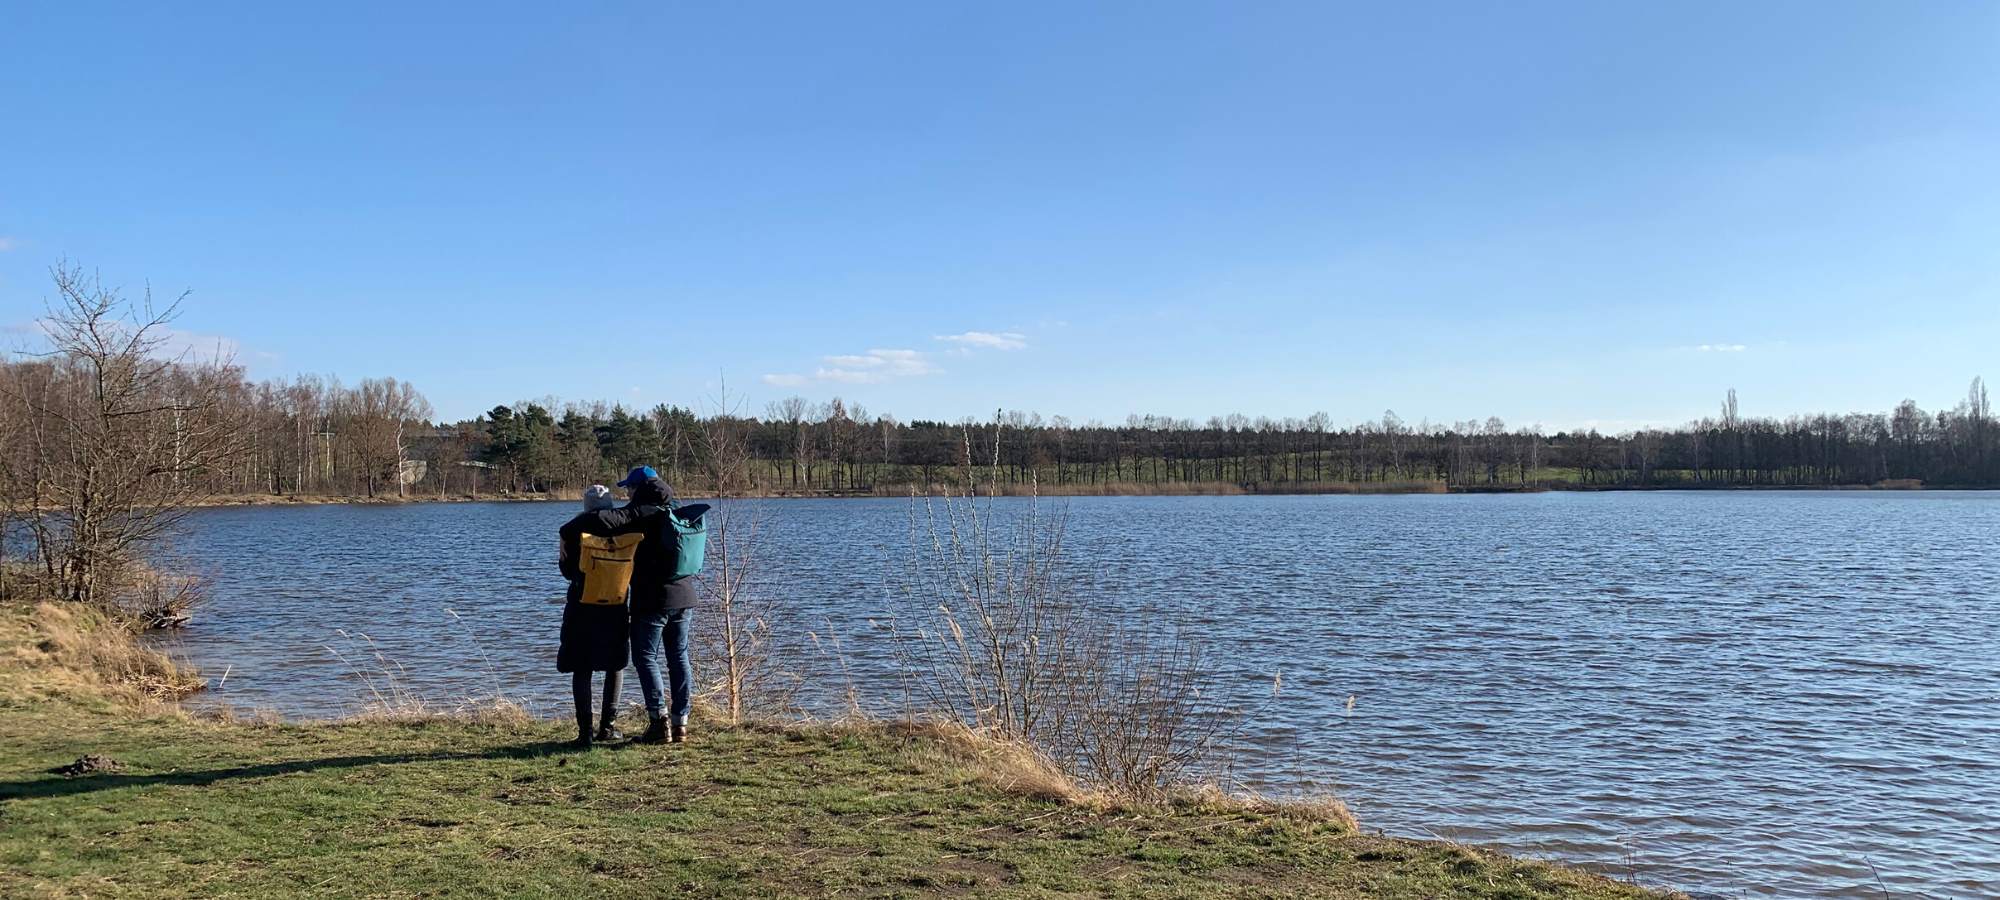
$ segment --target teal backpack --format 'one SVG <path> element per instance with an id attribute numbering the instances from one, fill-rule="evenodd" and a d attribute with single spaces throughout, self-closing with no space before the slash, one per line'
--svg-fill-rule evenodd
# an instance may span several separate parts
<path id="1" fill-rule="evenodd" d="M 707 533 L 704 517 L 711 507 L 703 503 L 678 507 L 670 504 L 666 516 L 668 528 L 662 530 L 662 539 L 669 539 L 669 531 L 675 547 L 675 563 L 671 579 L 677 581 L 700 573 L 704 563 Z"/>

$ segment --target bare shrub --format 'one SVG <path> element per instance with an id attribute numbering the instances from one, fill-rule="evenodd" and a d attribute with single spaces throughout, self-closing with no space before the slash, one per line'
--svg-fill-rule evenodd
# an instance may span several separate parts
<path id="1" fill-rule="evenodd" d="M 207 599 L 211 581 L 206 576 L 191 572 L 166 572 L 144 563 L 135 562 L 124 566 L 111 578 L 102 604 L 113 615 L 139 631 L 185 627 L 191 619 L 194 610 Z"/>
<path id="2" fill-rule="evenodd" d="M 756 580 L 762 507 L 749 498 L 752 454 L 748 438 L 749 422 L 731 413 L 726 391 L 714 401 L 718 411 L 703 423 L 697 435 L 699 455 L 715 500 L 705 518 L 708 532 L 706 565 L 699 584 L 710 603 L 695 623 L 703 659 L 715 660 L 713 673 L 702 689 L 719 715 L 732 724 L 754 717 L 792 713 L 800 681 L 796 674 L 777 665 L 772 652 L 774 604 Z"/>
<path id="3" fill-rule="evenodd" d="M 895 624 L 898 652 L 914 693 L 930 712 L 995 737 L 1034 746 L 1068 774 L 1121 797 L 1164 798 L 1212 761 L 1230 717 L 1202 689 L 1214 672 L 1193 642 L 1169 630 L 1124 628 L 1113 611 L 1075 595 L 1063 552 L 1067 510 L 1045 511 L 1038 497 L 1008 513 L 974 489 L 968 474 L 962 492 L 912 502 L 910 529 L 913 552 L 901 595 L 911 607 Z"/>
<path id="4" fill-rule="evenodd" d="M 1159 630 L 1106 626 L 1090 631 L 1089 665 L 1071 674 L 1075 681 L 1064 688 L 1076 695 L 1074 764 L 1091 781 L 1121 796 L 1155 797 L 1183 783 L 1190 774 L 1201 773 L 1217 757 L 1219 743 L 1233 719 L 1201 690 L 1214 673 L 1200 646 L 1183 635 Z"/>
<path id="5" fill-rule="evenodd" d="M 1056 702 L 1058 685 L 1071 681 L 1088 649 L 1083 641 L 1091 625 L 1084 611 L 1064 595 L 1065 582 L 1054 576 L 1065 519 L 1060 514 L 1043 520 L 1033 503 L 1018 517 L 995 525 L 992 503 L 947 494 L 912 506 L 911 521 L 912 558 L 902 594 L 915 608 L 897 621 L 897 628 L 914 627 L 899 644 L 905 670 L 917 677 L 913 689 L 929 709 L 1006 739 L 1032 740 L 1069 732 L 1071 708 Z"/>

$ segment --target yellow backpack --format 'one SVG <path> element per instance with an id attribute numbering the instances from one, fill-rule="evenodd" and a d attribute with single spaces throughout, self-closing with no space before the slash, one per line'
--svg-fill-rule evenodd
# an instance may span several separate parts
<path id="1" fill-rule="evenodd" d="M 579 602 L 596 605 L 619 605 L 624 603 L 633 572 L 636 548 L 644 536 L 637 534 L 602 537 L 586 533 L 580 536 L 579 567 L 584 579 Z"/>

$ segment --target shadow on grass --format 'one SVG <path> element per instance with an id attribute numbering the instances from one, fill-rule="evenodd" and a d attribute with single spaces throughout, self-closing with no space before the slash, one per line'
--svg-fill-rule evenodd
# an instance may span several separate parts
<path id="1" fill-rule="evenodd" d="M 51 773 L 31 779 L 0 782 L 0 805 L 16 800 L 67 796 L 111 789 L 163 785 L 205 786 L 231 781 L 262 778 L 333 769 L 418 763 L 539 758 L 580 752 L 567 741 L 548 741 L 472 752 L 447 752 L 352 755 L 211 769 L 150 774 L 108 773 L 65 777 Z"/>

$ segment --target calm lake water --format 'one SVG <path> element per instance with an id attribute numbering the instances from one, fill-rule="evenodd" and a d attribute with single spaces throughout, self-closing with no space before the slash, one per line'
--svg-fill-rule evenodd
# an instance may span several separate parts
<path id="1" fill-rule="evenodd" d="M 2000 493 L 1752 493 L 1358 497 L 1114 498 L 1068 500 L 1070 555 L 1095 596 L 1198 629 L 1226 670 L 1215 687 L 1248 711 L 1237 777 L 1274 793 L 1332 786 L 1369 826 L 1400 835 L 1436 836 L 1594 865 L 1611 874 L 1718 896 L 1881 896 L 1875 872 L 1892 892 L 1960 897 L 2000 897 Z M 396 688 L 442 704 L 495 694 L 524 699 L 541 715 L 566 716 L 567 680 L 552 669 L 562 583 L 553 563 L 554 533 L 572 504 L 501 504 L 225 509 L 199 513 L 178 548 L 215 574 L 215 596 L 177 646 L 217 682 L 207 702 L 307 717 L 347 713 Z M 884 586 L 909 553 L 908 500 L 763 501 L 762 589 L 780 602 L 795 664 L 831 695 L 838 666 L 801 635 L 837 636 L 862 691 L 896 696 L 878 620 L 895 605 Z"/>

